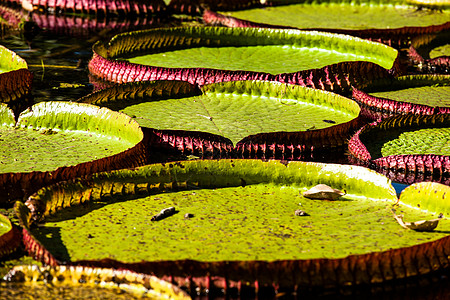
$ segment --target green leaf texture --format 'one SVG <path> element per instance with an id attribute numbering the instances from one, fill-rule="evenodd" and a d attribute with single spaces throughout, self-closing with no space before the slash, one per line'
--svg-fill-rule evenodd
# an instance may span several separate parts
<path id="1" fill-rule="evenodd" d="M 142 103 L 128 106 L 121 111 L 133 117 L 141 126 L 163 130 L 201 131 L 223 136 L 232 140 L 235 144 L 245 137 L 253 134 L 283 131 L 291 132 L 321 129 L 348 122 L 357 117 L 360 110 L 357 104 L 350 99 L 330 93 L 303 87 L 272 82 L 252 81 L 236 81 L 206 85 L 202 89 L 202 95 L 187 97 L 179 97 L 175 95 L 171 98 L 157 101 L 146 97 L 142 98 Z"/>
<path id="2" fill-rule="evenodd" d="M 170 68 L 204 68 L 264 72 L 272 74 L 289 73 L 303 70 L 314 69 L 346 61 L 368 61 L 378 64 L 387 69 L 391 68 L 397 56 L 397 51 L 387 46 L 347 35 L 333 34 L 324 32 L 255 28 L 192 27 L 185 28 L 170 28 L 156 29 L 120 34 L 112 38 L 109 44 L 110 50 L 108 54 L 110 58 L 125 59 L 133 63 Z"/>
<path id="3" fill-rule="evenodd" d="M 0 74 L 3 73 L 23 68 L 28 69 L 26 61 L 14 52 L 10 50 L 5 47 L 0 45 Z"/>
<path id="4" fill-rule="evenodd" d="M 15 124 L 12 114 L 4 110 L 2 114 L 2 126 L 0 130 L 0 146 L 4 149 L 0 155 L 0 173 L 17 172 L 50 171 L 63 166 L 71 166 L 118 154 L 134 146 L 143 139 L 143 134 L 138 124 L 125 115 L 107 109 L 85 104 L 62 102 L 42 102 L 21 113 L 18 120 Z"/>
<path id="5" fill-rule="evenodd" d="M 415 27 L 417 26 L 422 27 L 434 25 L 443 24 L 450 21 L 450 12 L 448 9 L 440 10 L 418 9 L 416 5 L 408 5 L 401 1 L 295 1 L 300 3 L 245 10 L 223 12 L 225 15 L 257 23 L 261 23 L 280 26 L 289 26 L 302 29 L 309 28 L 350 29 L 352 30 L 371 29 L 388 29 L 399 28 L 408 26 Z"/>
<path id="6" fill-rule="evenodd" d="M 209 261 L 234 260 L 259 260 L 337 258 L 396 248 L 406 247 L 446 236 L 445 231 L 431 236 L 413 234 L 400 228 L 392 216 L 391 207 L 396 201 L 395 191 L 385 177 L 361 167 L 328 164 L 292 162 L 285 165 L 276 161 L 266 162 L 250 160 L 222 160 L 218 161 L 195 161 L 161 165 L 151 165 L 134 170 L 125 170 L 94 176 L 91 181 L 81 181 L 55 186 L 42 190 L 28 200 L 28 206 L 40 208 L 33 216 L 38 220 L 47 214 L 45 226 L 33 229 L 33 233 L 55 256 L 68 260 L 95 259 L 110 258 L 128 262 L 137 262 L 148 259 L 155 260 L 194 259 Z M 306 199 L 299 194 L 320 182 L 346 191 L 347 195 L 336 201 L 326 201 Z M 178 213 L 160 221 L 150 221 L 153 215 L 170 206 L 175 206 Z M 404 206 L 398 210 L 414 218 L 428 218 L 431 214 Z M 306 210 L 311 216 L 301 218 L 293 214 L 298 209 Z M 64 207 L 81 201 L 87 204 L 60 210 Z M 193 218 L 185 219 L 186 213 L 192 214 Z M 171 190 L 176 186 L 184 191 Z M 444 229 L 450 224 L 443 223 Z"/>

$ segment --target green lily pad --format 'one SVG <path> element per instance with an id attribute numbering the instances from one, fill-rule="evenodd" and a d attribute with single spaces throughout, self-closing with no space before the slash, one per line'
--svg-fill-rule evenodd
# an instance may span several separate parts
<path id="1" fill-rule="evenodd" d="M 397 114 L 415 113 L 416 114 L 426 114 L 445 113 L 450 111 L 450 76 L 446 75 L 410 75 L 406 76 L 401 76 L 394 79 L 386 80 L 380 80 L 368 85 L 361 91 L 357 89 L 353 89 L 353 95 L 356 101 L 364 107 L 366 115 L 370 115 L 373 119 L 384 118 Z"/>
<path id="2" fill-rule="evenodd" d="M 389 77 L 388 68 L 394 73 L 398 68 L 397 50 L 381 44 L 345 35 L 311 31 L 253 28 L 195 27 L 161 28 L 125 33 L 114 36 L 107 45 L 99 42 L 93 46 L 94 54 L 89 63 L 90 74 L 104 80 L 119 83 L 148 80 L 182 80 L 201 85 L 217 82 L 241 80 L 267 80 L 291 83 L 327 90 L 346 90 L 352 85 L 359 85 L 362 78 L 380 78 Z"/>
<path id="3" fill-rule="evenodd" d="M 172 272 L 190 261 L 206 262 L 209 266 L 208 275 L 224 276 L 219 262 L 227 261 L 228 279 L 245 280 L 253 266 L 251 262 L 270 262 L 275 267 L 283 268 L 283 261 L 297 261 L 298 272 L 307 272 L 301 264 L 317 264 L 320 271 L 295 277 L 295 283 L 322 282 L 322 272 L 336 272 L 348 279 L 347 268 L 342 266 L 355 257 L 366 263 L 353 265 L 356 269 L 369 267 L 372 262 L 379 265 L 379 261 L 364 258 L 372 252 L 381 252 L 389 256 L 388 252 L 410 251 L 411 247 L 435 242 L 448 238 L 450 222 L 443 222 L 432 235 L 402 229 L 394 219 L 391 210 L 397 201 L 395 191 L 386 177 L 364 168 L 354 166 L 296 162 L 282 164 L 278 161 L 232 160 L 196 161 L 150 165 L 137 169 L 94 175 L 91 179 L 61 184 L 41 190 L 27 200 L 27 206 L 17 204 L 16 209 L 23 226 L 28 229 L 30 223 L 46 221 L 45 225 L 31 229 L 31 235 L 58 259 L 69 260 L 96 260 L 108 258 L 127 263 L 140 264 L 148 271 L 153 271 L 144 261 L 172 261 L 180 266 L 166 271 Z M 334 201 L 315 200 L 304 198 L 301 193 L 319 182 L 346 191 L 346 195 Z M 433 217 L 431 213 L 402 206 L 396 210 L 412 218 L 423 219 Z M 152 216 L 169 207 L 175 207 L 176 213 L 159 221 L 152 221 Z M 369 278 L 372 282 L 392 279 L 392 269 L 385 271 L 385 264 L 380 269 L 383 274 L 391 272 L 386 278 Z M 293 282 L 286 271 L 281 278 L 271 279 L 277 282 Z M 306 211 L 310 216 L 295 216 L 297 208 Z M 236 266 L 243 266 L 244 262 L 249 262 L 240 274 Z M 160 268 L 158 274 L 172 275 Z M 334 270 L 329 260 L 338 266 Z M 447 209 L 448 202 L 444 202 L 443 209 Z M 73 206 L 82 202 L 84 206 Z M 203 276 L 195 272 L 190 275 Z M 363 279 L 354 279 L 353 283 Z"/>
<path id="4" fill-rule="evenodd" d="M 448 44 L 446 45 L 439 46 L 435 48 L 430 51 L 429 55 L 431 59 L 442 56 L 450 56 L 450 45 Z"/>
<path id="5" fill-rule="evenodd" d="M 357 118 L 360 110 L 358 105 L 350 99 L 327 92 L 303 87 L 272 82 L 254 81 L 237 81 L 211 84 L 203 86 L 201 90 L 201 96 L 197 91 L 196 95 L 185 95 L 176 93 L 163 99 L 157 95 L 157 91 L 173 89 L 173 81 L 129 84 L 127 89 L 123 85 L 119 88 L 122 94 L 136 93 L 141 94 L 140 103 L 138 99 L 131 100 L 116 96 L 119 92 L 104 90 L 81 100 L 98 105 L 105 105 L 111 108 L 122 107 L 121 111 L 133 117 L 141 126 L 161 130 L 201 131 L 229 138 L 235 145 L 246 136 L 257 134 L 281 131 L 288 132 L 293 132 L 323 129 L 341 125 Z M 195 92 L 195 88 L 191 87 L 191 94 Z"/>
<path id="6" fill-rule="evenodd" d="M 65 299 L 142 299 L 143 297 L 153 299 L 191 299 L 184 291 L 172 284 L 150 275 L 140 274 L 131 271 L 123 270 L 122 271 L 102 268 L 76 267 L 56 266 L 58 267 L 40 267 L 36 265 L 24 265 L 22 266 L 16 266 L 5 276 L 3 281 L 0 281 L 0 286 L 2 299 L 34 298 L 43 299 L 55 299 L 61 297 Z"/>
<path id="7" fill-rule="evenodd" d="M 65 102 L 41 102 L 22 112 L 16 122 L 12 112 L 4 104 L 0 110 L 1 123 L 0 132 L 0 145 L 3 150 L 0 156 L 0 186 L 3 191 L 0 198 L 5 201 L 10 201 L 21 194 L 23 189 L 35 191 L 42 185 L 58 180 L 68 179 L 92 172 L 114 168 L 143 164 L 142 149 L 143 132 L 137 123 L 124 114 L 91 105 Z M 18 183 L 20 187 L 12 188 Z M 129 158 L 134 157 L 135 162 Z"/>
<path id="8" fill-rule="evenodd" d="M 5 47 L 0 45 L 0 74 L 3 73 L 15 70 L 18 70 L 23 68 L 26 69 L 28 68 L 26 61 L 14 52 L 10 50 Z"/>
<path id="9" fill-rule="evenodd" d="M 375 92 L 369 92 L 370 95 L 381 98 L 385 98 L 397 101 L 407 102 L 415 104 L 419 104 L 431 106 L 450 107 L 450 75 L 419 75 L 417 76 L 404 76 L 396 78 L 394 81 L 384 87 L 385 91 Z M 378 89 L 383 89 L 380 85 L 376 85 Z M 368 87 L 369 91 L 372 88 Z"/>
<path id="10" fill-rule="evenodd" d="M 448 141 L 450 138 L 450 128 L 449 128 L 450 115 L 446 114 L 440 118 L 436 116 L 416 116 L 406 115 L 404 118 L 400 117 L 390 119 L 376 126 L 371 126 L 371 131 L 367 130 L 364 134 L 360 135 L 361 142 L 366 145 L 372 159 L 393 155 L 422 154 L 450 155 L 450 149 Z M 431 119 L 438 120 L 433 125 Z"/>
<path id="11" fill-rule="evenodd" d="M 357 30 L 366 29 L 389 29 L 405 27 L 423 27 L 442 24 L 450 21 L 450 11 L 445 9 L 441 10 L 419 9 L 414 5 L 408 5 L 403 1 L 313 1 L 280 1 L 281 4 L 292 3 L 292 4 L 274 6 L 237 11 L 229 11 L 222 13 L 228 16 L 256 23 L 268 24 L 278 26 L 286 26 L 303 29 L 308 28 L 318 28 L 341 29 Z M 276 3 L 279 1 L 270 1 Z"/>
<path id="12" fill-rule="evenodd" d="M 450 182 L 448 176 L 450 172 L 450 150 L 448 141 L 450 132 L 449 128 L 450 114 L 419 115 L 411 114 L 390 117 L 381 121 L 366 125 L 353 135 L 348 144 L 351 157 L 356 159 L 358 163 L 372 168 L 383 173 L 387 173 L 388 177 L 400 182 L 410 183 L 421 181 L 435 181 L 445 183 Z"/>
<path id="13" fill-rule="evenodd" d="M 422 182 L 420 183 L 416 183 L 407 187 L 401 194 L 400 200 L 402 204 L 410 206 L 418 210 L 425 210 L 431 213 L 438 214 L 442 213 L 445 217 L 450 215 L 450 206 L 448 205 L 449 197 L 450 195 L 447 195 L 448 191 L 448 186 L 439 183 L 431 182 Z"/>
<path id="14" fill-rule="evenodd" d="M 71 166 L 114 155 L 131 148 L 142 140 L 143 135 L 137 124 L 126 116 L 113 112 L 109 110 L 87 105 L 72 103 L 46 102 L 35 105 L 21 114 L 16 124 L 11 127 L 11 116 L 1 123 L 8 125 L 1 128 L 1 146 L 4 150 L 0 157 L 1 162 L 0 173 L 15 172 L 50 171 L 62 166 Z"/>
<path id="15" fill-rule="evenodd" d="M 266 29 L 195 27 L 188 28 L 164 29 L 150 30 L 146 32 L 124 34 L 115 36 L 111 41 L 114 49 L 123 43 L 128 43 L 133 36 L 141 42 L 134 45 L 135 49 L 141 51 L 147 50 L 150 54 L 144 55 L 135 55 L 127 60 L 132 63 L 171 68 L 208 68 L 228 70 L 240 70 L 262 72 L 273 74 L 288 73 L 311 69 L 315 69 L 345 61 L 369 61 L 380 65 L 387 69 L 391 68 L 397 55 L 396 51 L 388 47 L 347 36 L 316 32 L 289 31 Z M 147 44 L 154 39 L 171 40 L 177 44 L 186 41 L 184 45 L 179 45 L 175 48 L 166 42 L 155 45 L 155 41 Z M 132 55 L 133 48 L 120 52 L 128 57 Z M 114 57 L 121 58 L 118 52 Z"/>
<path id="16" fill-rule="evenodd" d="M 22 110 L 29 106 L 31 101 L 31 88 L 33 75 L 28 69 L 26 61 L 14 52 L 0 45 L 0 102 L 9 104 L 7 105 L 16 112 L 16 115 Z"/>
<path id="17" fill-rule="evenodd" d="M 9 218 L 0 213 L 0 258 L 9 254 L 15 250 L 19 247 L 21 238 L 19 230 L 15 227 L 14 227 Z"/>
<path id="18" fill-rule="evenodd" d="M 447 75 L 449 73 L 450 57 L 449 48 L 450 32 L 448 29 L 437 34 L 426 34 L 417 37 L 412 40 L 411 45 L 408 50 L 408 55 L 416 72 L 426 74 L 443 74 Z"/>

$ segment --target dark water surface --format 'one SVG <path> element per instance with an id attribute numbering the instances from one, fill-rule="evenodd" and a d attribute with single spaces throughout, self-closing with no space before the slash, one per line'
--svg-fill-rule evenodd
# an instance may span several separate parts
<path id="1" fill-rule="evenodd" d="M 92 91 L 92 86 L 89 81 L 87 65 L 92 55 L 92 42 L 81 38 L 62 36 L 57 36 L 43 32 L 35 36 L 31 41 L 27 41 L 23 36 L 11 36 L 2 40 L 2 45 L 14 51 L 27 61 L 30 71 L 34 74 L 32 91 L 35 102 L 50 101 L 74 101 Z"/>

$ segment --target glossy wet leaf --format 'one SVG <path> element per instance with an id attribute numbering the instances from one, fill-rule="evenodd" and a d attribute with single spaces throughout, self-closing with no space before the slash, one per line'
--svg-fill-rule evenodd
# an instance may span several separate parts
<path id="1" fill-rule="evenodd" d="M 23 68 L 27 69 L 27 65 L 26 61 L 14 52 L 10 50 L 5 47 L 0 45 L 0 74 L 3 73 Z"/>
<path id="2" fill-rule="evenodd" d="M 141 126 L 163 130 L 201 131 L 223 136 L 230 139 L 235 144 L 245 137 L 254 134 L 283 131 L 292 132 L 313 130 L 327 128 L 347 122 L 358 117 L 359 107 L 349 99 L 329 93 L 297 86 L 266 82 L 239 81 L 237 82 L 219 83 L 207 85 L 202 88 L 202 95 L 187 97 L 174 97 L 157 101 L 150 98 L 144 97 L 141 103 L 126 107 L 121 111 L 133 117 Z"/>
<path id="3" fill-rule="evenodd" d="M 228 270 L 256 260 L 283 266 L 281 259 L 309 264 L 311 259 L 318 264 L 327 263 L 323 258 L 340 258 L 344 260 L 361 255 L 361 263 L 371 252 L 386 253 L 408 252 L 411 247 L 427 247 L 447 238 L 450 224 L 442 221 L 442 228 L 431 235 L 402 229 L 394 219 L 391 210 L 396 201 L 395 191 L 386 177 L 361 167 L 297 162 L 283 164 L 277 161 L 221 160 L 180 162 L 162 165 L 150 165 L 134 170 L 124 170 L 95 176 L 89 180 L 81 180 L 43 189 L 27 201 L 31 211 L 24 205 L 16 205 L 22 224 L 28 229 L 27 218 L 38 221 L 45 217 L 45 226 L 32 229 L 32 234 L 60 260 L 92 260 L 108 258 L 124 262 L 146 265 L 142 260 L 156 262 L 177 261 L 182 265 L 194 259 L 195 264 L 205 263 L 218 267 L 219 262 L 228 261 Z M 316 201 L 300 196 L 299 191 L 306 190 L 319 182 L 345 190 L 348 194 L 336 201 Z M 398 212 L 418 219 L 429 219 L 432 214 L 402 205 L 396 208 Z M 151 222 L 151 215 L 168 206 L 176 207 L 179 213 L 157 222 Z M 324 265 L 318 273 L 298 278 L 299 282 L 316 279 L 330 270 Z M 307 211 L 310 216 L 298 217 L 293 213 L 299 209 Z M 379 262 L 370 260 L 362 264 L 356 262 L 355 269 Z M 83 206 L 67 208 L 71 203 L 85 202 Z M 348 276 L 345 266 L 339 273 Z M 216 274 L 223 276 L 221 267 Z M 187 213 L 194 217 L 185 219 Z M 447 210 L 448 202 L 442 207 Z"/>
<path id="4" fill-rule="evenodd" d="M 113 50 L 109 54 L 111 58 L 122 59 L 126 58 L 129 62 L 146 65 L 170 68 L 204 68 L 263 72 L 272 74 L 289 73 L 303 70 L 314 69 L 346 61 L 368 61 L 378 64 L 387 69 L 391 68 L 397 55 L 396 50 L 380 44 L 348 36 L 320 32 L 255 28 L 192 27 L 182 28 L 157 29 L 117 35 L 109 43 Z"/>
<path id="5" fill-rule="evenodd" d="M 412 207 L 418 210 L 425 210 L 431 213 L 438 215 L 442 214 L 447 219 L 450 215 L 450 209 L 448 205 L 450 199 L 450 195 L 448 192 L 448 187 L 449 186 L 434 182 L 422 182 L 413 184 L 402 191 L 400 199 L 401 203 Z"/>
<path id="6" fill-rule="evenodd" d="M 308 1 L 305 3 L 301 3 L 268 7 L 237 11 L 229 11 L 223 14 L 251 22 L 282 26 L 289 26 L 297 28 L 319 28 L 342 29 L 386 29 L 399 28 L 408 26 L 415 27 L 415 26 L 422 27 L 433 25 L 443 24 L 450 21 L 450 14 L 449 10 L 439 10 L 419 9 L 414 5 L 407 5 L 402 1 L 360 1 L 356 2 L 350 1 L 321 1 L 312 3 Z"/>
<path id="7" fill-rule="evenodd" d="M 339 258 L 352 254 L 362 254 L 371 251 L 379 251 L 413 245 L 421 241 L 424 237 L 412 237 L 403 232 L 392 218 L 389 208 L 389 202 L 374 203 L 370 200 L 358 200 L 348 197 L 331 202 L 312 200 L 299 196 L 297 188 L 276 186 L 271 183 L 235 188 L 224 188 L 212 190 L 198 190 L 143 197 L 125 202 L 120 202 L 97 208 L 93 211 L 74 220 L 70 216 L 78 215 L 76 211 L 65 214 L 66 221 L 53 222 L 49 219 L 44 227 L 33 230 L 33 234 L 51 251 L 58 257 L 73 260 L 109 258 L 127 262 L 138 262 L 142 260 L 165 260 L 192 259 L 206 261 L 237 260 L 257 260 Z M 157 222 L 152 222 L 152 215 L 168 205 L 176 207 L 179 213 Z M 310 217 L 296 218 L 294 212 L 299 208 L 307 211 Z M 183 216 L 187 213 L 194 214 L 192 218 L 186 220 Z M 422 218 L 427 215 L 412 212 L 415 217 Z M 395 242 L 388 235 L 394 234 L 398 237 Z M 433 238 L 446 236 L 441 234 Z"/>
<path id="8" fill-rule="evenodd" d="M 120 193 L 132 193 L 138 188 L 142 193 L 147 189 L 146 182 L 153 187 L 158 182 L 168 187 L 167 180 L 178 178 L 178 186 L 191 187 L 186 191 L 159 193 L 148 196 L 114 196 L 111 204 L 94 201 L 91 206 L 68 209 L 47 219 L 46 225 L 33 230 L 33 234 L 57 256 L 72 260 L 110 258 L 136 262 L 149 257 L 153 259 L 177 259 L 226 260 L 232 258 L 246 260 L 258 259 L 269 260 L 279 259 L 332 258 L 412 245 L 420 241 L 403 231 L 393 219 L 390 208 L 395 202 L 394 190 L 383 176 L 358 167 L 294 162 L 284 165 L 275 161 L 267 163 L 259 161 L 233 161 L 223 160 L 214 162 L 202 161 L 177 163 L 163 166 L 154 164 L 135 171 L 125 171 L 102 175 L 95 182 L 94 186 L 79 184 L 46 190 L 32 200 L 29 204 L 46 200 L 48 212 L 41 211 L 40 215 L 52 212 L 64 198 L 69 197 L 75 201 L 81 197 L 92 202 L 99 197 L 99 187 L 103 186 L 101 194 L 107 195 L 110 188 Z M 319 182 L 324 182 L 347 191 L 347 195 L 336 201 L 325 201 L 309 200 L 298 193 Z M 151 222 L 152 215 L 169 206 L 175 207 L 179 213 L 158 222 Z M 308 212 L 312 219 L 295 218 L 293 211 L 301 208 Z M 405 208 L 400 209 L 419 218 L 424 218 L 428 214 Z M 393 241 L 386 232 L 399 236 Z M 189 219 L 183 218 L 187 212 L 195 216 Z M 428 238 L 434 239 L 446 236 L 442 234 Z M 61 249 L 59 238 L 66 246 Z M 120 182 L 114 183 L 115 178 L 121 178 Z M 160 244 L 164 251 L 154 246 Z M 192 183 L 199 187 L 192 189 Z M 147 243 L 154 245 L 146 248 Z"/>
<path id="9" fill-rule="evenodd" d="M 4 111 L 3 116 L 0 139 L 0 144 L 3 150 L 0 156 L 0 173 L 15 172 L 50 171 L 63 166 L 71 166 L 115 155 L 133 147 L 142 140 L 143 136 L 138 124 L 125 115 L 88 105 L 62 102 L 45 102 L 35 105 L 26 111 L 22 112 L 16 124 L 10 113 Z"/>

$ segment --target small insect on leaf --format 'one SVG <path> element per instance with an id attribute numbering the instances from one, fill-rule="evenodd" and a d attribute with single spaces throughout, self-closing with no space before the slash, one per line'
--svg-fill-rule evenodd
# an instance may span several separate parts
<path id="1" fill-rule="evenodd" d="M 327 200 L 335 200 L 346 194 L 346 193 L 337 189 L 335 189 L 327 185 L 323 184 L 319 184 L 301 194 L 306 198 L 312 199 Z"/>
<path id="2" fill-rule="evenodd" d="M 394 217 L 400 225 L 404 228 L 411 229 L 417 231 L 430 231 L 434 230 L 437 226 L 439 222 L 443 217 L 443 216 L 444 215 L 440 214 L 437 219 L 427 220 L 423 220 L 412 222 L 404 222 L 403 219 L 403 215 L 396 215 L 394 211 L 393 210 L 394 216 Z"/>
<path id="3" fill-rule="evenodd" d="M 168 208 L 162 209 L 159 213 L 153 216 L 152 215 L 151 221 L 158 221 L 166 218 L 175 214 L 176 212 L 175 207 L 170 207 Z"/>

